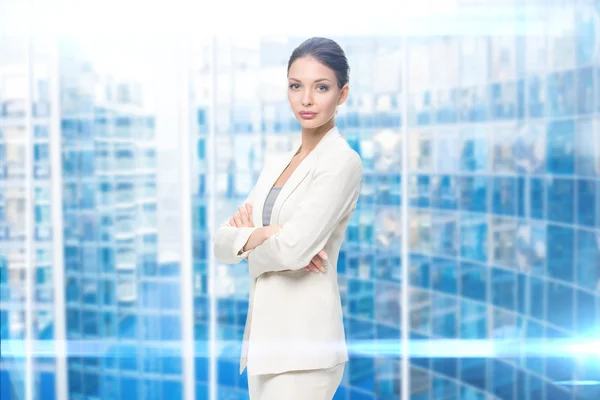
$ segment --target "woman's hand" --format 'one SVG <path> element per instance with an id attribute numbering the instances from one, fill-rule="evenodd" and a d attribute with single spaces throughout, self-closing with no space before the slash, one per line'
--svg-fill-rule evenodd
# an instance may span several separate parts
<path id="1" fill-rule="evenodd" d="M 324 264 L 322 260 L 326 260 L 328 256 L 327 256 L 326 252 L 322 250 L 318 254 L 313 257 L 309 265 L 303 268 L 303 270 L 310 271 L 318 273 L 319 272 L 325 272 L 326 269 Z"/>
<path id="2" fill-rule="evenodd" d="M 239 228 L 244 227 L 254 227 L 252 216 L 252 204 L 246 203 L 244 207 L 239 207 L 237 211 L 235 212 L 233 216 L 229 221 L 230 226 Z"/>

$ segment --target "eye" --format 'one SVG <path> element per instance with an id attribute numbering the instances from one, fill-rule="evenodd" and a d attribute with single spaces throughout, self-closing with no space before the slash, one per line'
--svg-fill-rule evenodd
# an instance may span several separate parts
<path id="1" fill-rule="evenodd" d="M 319 90 L 326 91 L 328 90 L 328 86 L 324 85 L 320 85 L 318 86 Z"/>
<path id="2" fill-rule="evenodd" d="M 300 86 L 296 83 L 293 83 L 289 85 L 289 88 L 294 89 L 296 89 Z"/>

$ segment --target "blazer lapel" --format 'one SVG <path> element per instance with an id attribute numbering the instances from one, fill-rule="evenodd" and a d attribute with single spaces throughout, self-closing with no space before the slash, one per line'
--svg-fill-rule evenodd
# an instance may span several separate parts
<path id="1" fill-rule="evenodd" d="M 272 187 L 283 171 L 288 166 L 295 151 L 292 153 L 286 153 L 285 156 L 278 157 L 271 165 L 265 164 L 265 168 L 268 168 L 267 175 L 263 182 L 257 189 L 254 197 L 253 214 L 253 219 L 255 227 L 263 227 L 263 214 L 266 198 Z"/>
<path id="2" fill-rule="evenodd" d="M 317 158 L 316 154 L 313 150 L 297 167 L 283 186 L 274 203 L 271 215 L 270 222 L 271 225 L 277 224 L 280 209 L 284 202 L 304 179 L 306 177 L 313 167 Z"/>
<path id="3" fill-rule="evenodd" d="M 305 179 L 308 174 L 317 164 L 319 156 L 327 147 L 330 143 L 334 142 L 334 139 L 340 136 L 339 132 L 335 126 L 323 136 L 315 148 L 308 155 L 304 160 L 303 159 L 283 186 L 279 194 L 274 203 L 270 219 L 270 225 L 278 224 L 280 208 L 301 182 Z M 276 168 L 277 173 L 267 189 L 262 201 L 261 210 L 261 220 L 262 218 L 262 209 L 266 196 L 273 185 L 291 161 L 297 150 L 297 149 L 286 156 L 282 163 Z"/>

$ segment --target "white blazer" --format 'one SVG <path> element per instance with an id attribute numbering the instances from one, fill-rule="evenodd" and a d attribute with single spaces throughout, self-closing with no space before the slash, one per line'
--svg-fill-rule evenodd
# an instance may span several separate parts
<path id="1" fill-rule="evenodd" d="M 252 232 L 262 225 L 263 206 L 270 190 L 292 159 L 296 150 L 284 154 L 267 163 L 246 200 L 253 206 L 254 228 L 236 228 L 229 225 L 228 220 L 221 223 L 213 239 L 215 257 L 224 264 L 236 264 L 247 256 L 251 281 L 250 297 L 240 364 L 240 375 L 247 366 L 249 375 L 280 373 L 285 371 L 327 368 L 348 360 L 336 266 L 340 249 L 351 216 L 356 207 L 362 175 L 362 163 L 360 157 L 334 127 L 326 133 L 317 145 L 299 165 L 282 188 L 274 204 L 270 221 L 270 225 L 283 225 L 283 229 L 253 249 L 238 255 Z M 326 273 L 315 273 L 302 270 L 321 249 L 327 253 Z"/>

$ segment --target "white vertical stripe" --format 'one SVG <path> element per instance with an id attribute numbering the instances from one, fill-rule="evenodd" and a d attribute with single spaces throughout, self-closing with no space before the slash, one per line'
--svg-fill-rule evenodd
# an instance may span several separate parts
<path id="1" fill-rule="evenodd" d="M 25 97 L 25 141 L 24 146 L 25 156 L 25 210 L 24 214 L 25 224 L 25 293 L 26 297 L 25 312 L 25 400 L 33 400 L 33 356 L 32 352 L 33 328 L 33 270 L 35 262 L 34 252 L 35 248 L 34 237 L 34 213 L 33 170 L 33 128 L 32 115 L 33 87 L 32 83 L 33 75 L 33 30 L 31 17 L 26 21 L 27 30 L 26 51 L 26 65 L 27 81 Z M 33 10 L 32 0 L 28 0 L 26 8 L 26 15 L 31 16 Z"/>
<path id="2" fill-rule="evenodd" d="M 63 187 L 61 113 L 60 102 L 59 41 L 58 37 L 54 36 L 50 46 L 49 55 L 50 125 L 50 141 L 51 189 L 52 248 L 52 264 L 54 320 L 54 334 L 56 382 L 55 394 L 57 400 L 67 400 L 68 394 L 66 352 L 66 330 L 65 279 L 63 223 L 64 219 L 63 212 Z"/>
<path id="3" fill-rule="evenodd" d="M 409 153 L 408 148 L 409 143 L 408 136 L 408 64 L 408 39 L 406 31 L 403 35 L 403 54 L 402 77 L 403 102 L 402 119 L 402 189 L 401 208 L 402 230 L 402 257 L 401 320 L 402 329 L 401 338 L 401 350 L 402 354 L 401 373 L 402 392 L 401 395 L 402 400 L 409 400 L 410 387 L 409 376 L 409 289 L 408 281 L 409 277 L 409 259 L 408 254 L 409 250 L 408 231 L 408 160 Z"/>
<path id="4" fill-rule="evenodd" d="M 217 65 L 217 38 L 212 35 L 210 43 L 210 103 L 208 116 L 209 132 L 206 149 L 206 154 L 208 159 L 207 184 L 208 197 L 207 216 L 207 225 L 209 232 L 208 243 L 212 246 L 212 232 L 216 227 L 214 214 L 216 211 L 216 198 L 215 194 L 216 190 L 215 177 L 216 155 L 215 136 L 215 122 L 216 114 L 215 110 L 217 85 L 216 81 L 217 77 L 215 69 Z M 209 355 L 210 359 L 209 370 L 209 396 L 210 400 L 217 400 L 217 356 L 216 347 L 217 301 L 215 294 L 216 261 L 212 250 L 207 252 L 208 256 L 208 287 L 210 313 L 209 314 Z"/>
<path id="5" fill-rule="evenodd" d="M 172 45 L 176 47 L 176 55 L 173 59 L 176 71 L 175 77 L 177 86 L 175 103 L 179 106 L 175 114 L 178 118 L 176 122 L 179 126 L 180 183 L 182 189 L 180 194 L 181 238 L 181 261 L 182 325 L 182 347 L 184 394 L 185 400 L 195 400 L 195 357 L 194 338 L 193 257 L 192 204 L 191 175 L 192 162 L 191 157 L 192 151 L 196 148 L 191 140 L 196 137 L 191 134 L 192 119 L 190 99 L 190 86 L 191 50 L 190 42 L 182 38 L 178 38 Z"/>

